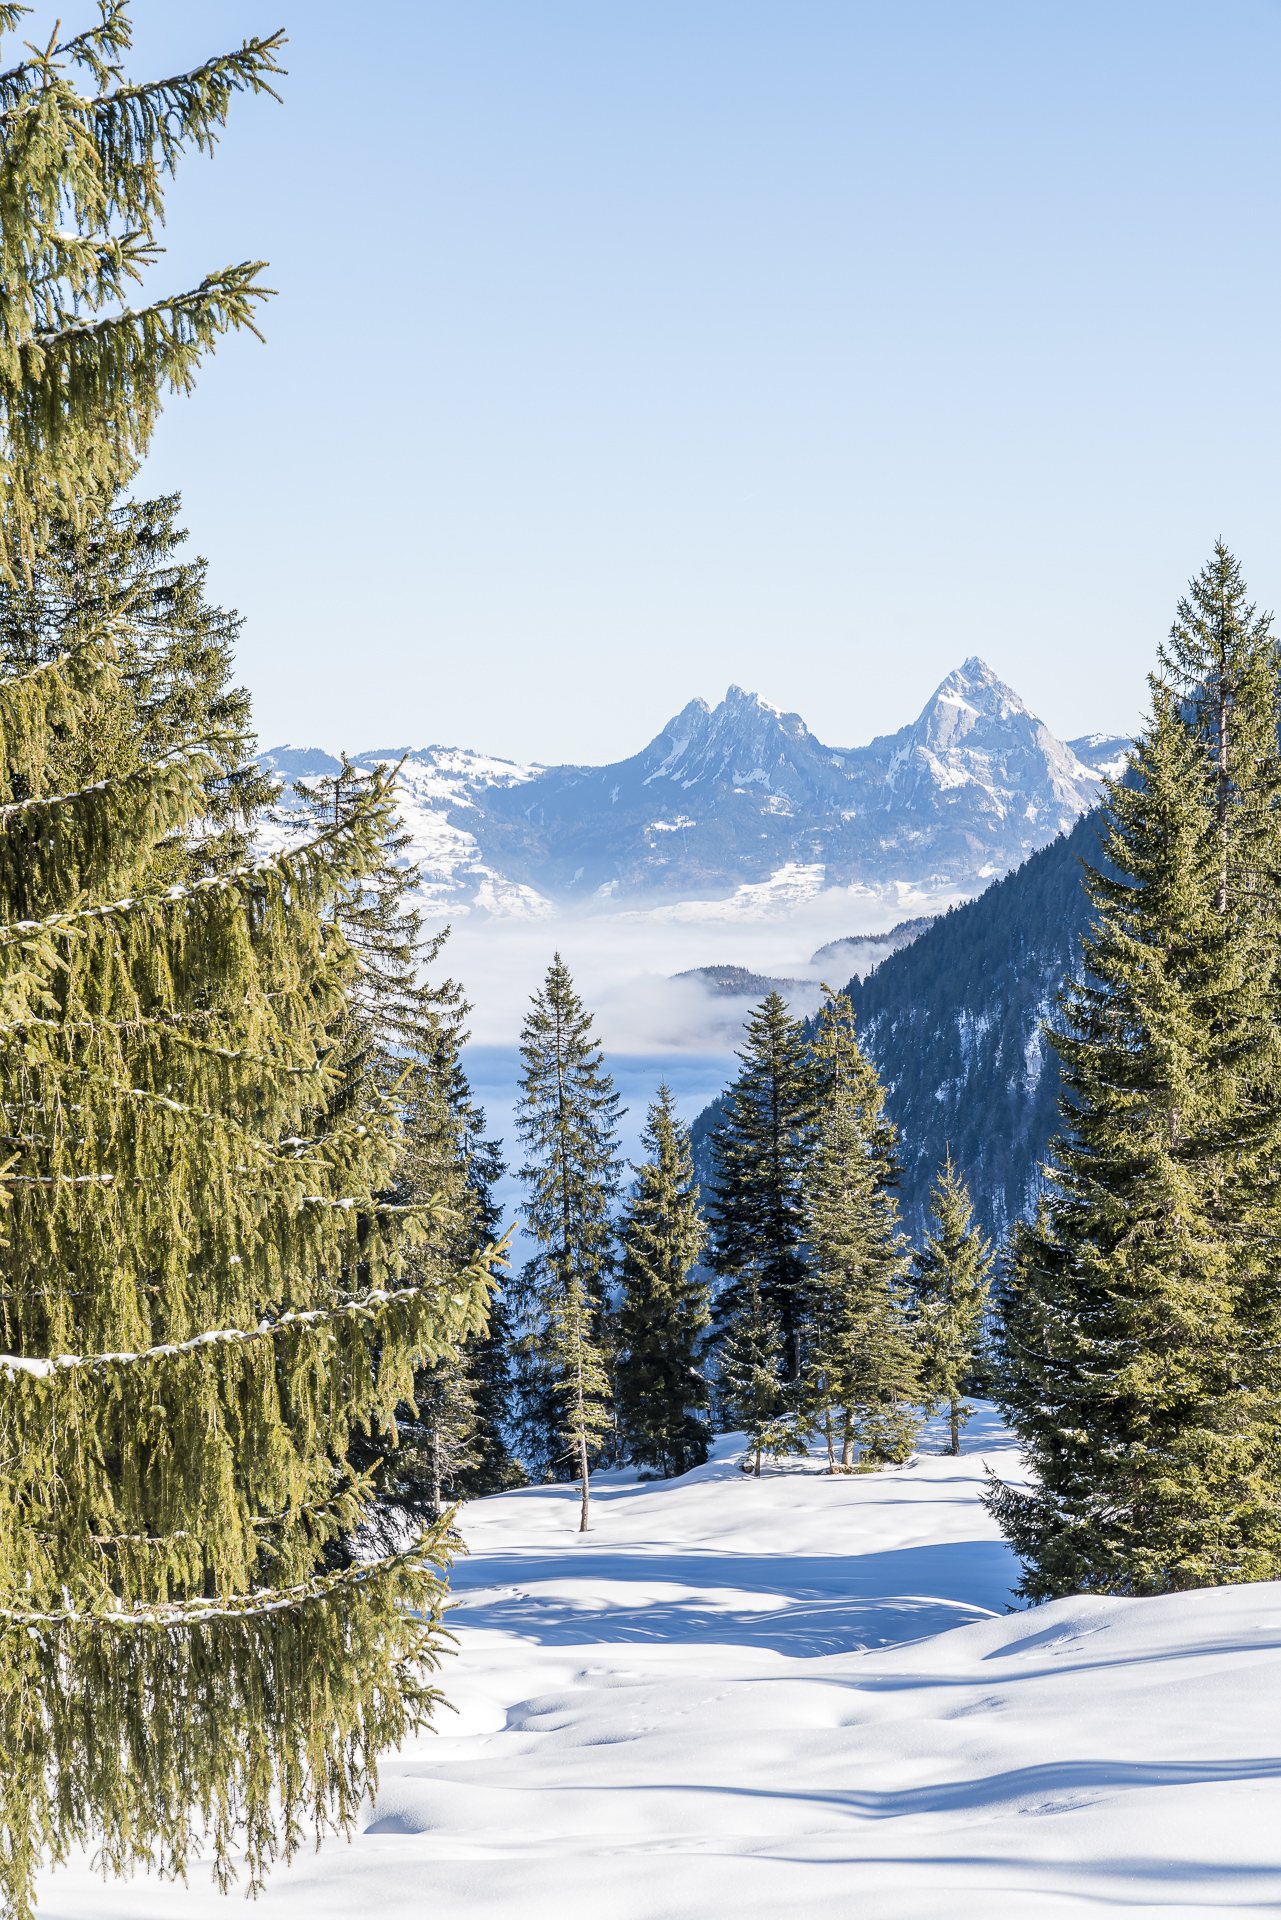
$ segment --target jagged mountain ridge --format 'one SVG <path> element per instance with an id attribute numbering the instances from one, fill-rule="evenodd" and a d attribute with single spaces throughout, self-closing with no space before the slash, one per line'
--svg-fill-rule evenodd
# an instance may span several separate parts
<path id="1" fill-rule="evenodd" d="M 426 904 L 444 911 L 543 914 L 571 902 L 718 897 L 785 877 L 802 890 L 891 883 L 973 892 L 1069 827 L 1097 794 L 1102 769 L 1059 740 L 981 660 L 974 656 L 943 681 L 914 723 L 859 748 L 830 748 L 800 718 L 734 686 L 716 707 L 692 700 L 640 753 L 610 766 L 548 766 L 510 762 L 459 748 L 379 749 L 352 755 L 362 766 L 408 754 L 401 776 L 403 809 L 426 880 Z M 333 770 L 337 763 L 323 750 L 285 747 L 261 757 L 287 780 Z M 1115 737 L 1092 735 L 1082 739 L 1114 752 Z M 274 824 L 287 831 L 287 808 Z"/>

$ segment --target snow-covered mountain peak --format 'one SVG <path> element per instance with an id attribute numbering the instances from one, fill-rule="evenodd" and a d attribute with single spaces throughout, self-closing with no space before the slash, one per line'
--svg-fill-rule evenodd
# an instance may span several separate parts
<path id="1" fill-rule="evenodd" d="M 471 911 L 539 916 L 559 900 L 620 904 L 641 897 L 719 899 L 768 893 L 780 876 L 804 874 L 810 891 L 855 885 L 974 889 L 1010 868 L 1070 825 L 1096 799 L 1102 756 L 1086 765 L 980 657 L 972 656 L 946 676 L 914 722 L 861 748 L 825 746 L 796 715 L 733 683 L 714 707 L 699 697 L 688 702 L 638 754 L 607 766 L 510 762 L 466 748 L 382 749 L 352 756 L 361 765 L 407 757 L 399 775 L 405 815 L 425 877 L 424 907 L 445 917 Z M 338 762 L 321 749 L 276 748 L 262 758 L 284 781 L 336 770 Z"/>

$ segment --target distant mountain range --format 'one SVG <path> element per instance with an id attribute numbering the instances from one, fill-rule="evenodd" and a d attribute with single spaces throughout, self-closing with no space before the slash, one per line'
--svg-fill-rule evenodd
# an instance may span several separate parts
<path id="1" fill-rule="evenodd" d="M 577 902 L 605 911 L 620 903 L 741 896 L 750 912 L 756 892 L 784 889 L 791 897 L 854 885 L 976 892 L 1063 832 L 1094 802 L 1101 776 L 1117 767 L 1129 741 L 1105 734 L 1061 742 L 980 659 L 972 658 L 945 679 L 914 723 L 859 748 L 827 747 L 801 720 L 734 686 L 716 707 L 692 700 L 640 753 L 607 767 L 518 764 L 461 748 L 377 748 L 351 754 L 361 766 L 408 756 L 400 774 L 402 815 L 424 874 L 424 907 L 443 918 L 463 913 L 540 917 Z M 260 756 L 286 782 L 334 771 L 339 762 L 323 749 L 279 746 Z M 267 845 L 293 834 L 298 824 L 287 793 L 265 830 Z"/>

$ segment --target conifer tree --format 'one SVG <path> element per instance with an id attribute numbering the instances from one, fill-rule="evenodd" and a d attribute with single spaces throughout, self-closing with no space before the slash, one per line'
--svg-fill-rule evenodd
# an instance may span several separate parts
<path id="1" fill-rule="evenodd" d="M 720 1326 L 740 1310 L 745 1290 L 758 1285 L 766 1306 L 777 1316 L 783 1332 L 785 1377 L 793 1381 L 799 1374 L 806 1271 L 801 1179 L 813 1132 L 814 1089 L 803 1022 L 790 1017 L 782 996 L 773 990 L 748 1017 L 741 1073 L 726 1094 L 723 1115 L 711 1139 L 717 1181 L 710 1201 L 711 1264 L 724 1283 L 716 1298 L 715 1315 Z"/>
<path id="2" fill-rule="evenodd" d="M 648 1114 L 641 1145 L 646 1156 L 626 1205 L 621 1233 L 622 1291 L 618 1329 L 621 1352 L 617 1380 L 617 1397 L 629 1456 L 638 1464 L 657 1467 L 665 1477 L 686 1472 L 707 1459 L 711 1431 L 697 1413 L 709 1404 L 707 1384 L 700 1367 L 705 1331 L 710 1321 L 709 1286 L 697 1265 L 707 1235 L 699 1211 L 699 1189 L 694 1182 L 688 1131 L 678 1119 L 671 1090 L 663 1083 Z"/>
<path id="3" fill-rule="evenodd" d="M 557 952 L 526 1017 L 521 1040 L 522 1073 L 516 1127 L 528 1158 L 519 1175 L 526 1187 L 525 1226 L 538 1248 L 511 1291 L 517 1324 L 516 1341 L 518 1423 L 527 1459 L 551 1478 L 563 1454 L 566 1338 L 598 1346 L 613 1263 L 612 1205 L 617 1195 L 621 1165 L 617 1150 L 619 1099 L 594 1034 L 592 1018 L 574 989 L 570 973 Z M 582 1312 L 589 1316 L 586 1333 L 579 1326 Z M 573 1359 L 574 1381 L 579 1382 L 580 1364 Z M 567 1315 L 558 1334 L 555 1314 Z M 588 1445 L 602 1436 L 593 1426 Z"/>
<path id="4" fill-rule="evenodd" d="M 125 697 L 114 621 L 94 619 L 64 633 L 62 655 L 0 677 L 0 1115 L 3 1119 L 0 1404 L 0 1735 L 8 1763 L 0 1783 L 0 1890 L 11 1913 L 26 1920 L 37 1866 L 95 1838 L 108 1873 L 150 1864 L 177 1876 L 203 1845 L 224 1888 L 243 1845 L 252 1882 L 299 1845 L 304 1823 L 347 1830 L 376 1778 L 376 1755 L 429 1714 L 446 1542 L 438 1530 L 396 1554 L 326 1574 L 326 1546 L 361 1523 L 369 1491 L 343 1464 L 347 1434 L 402 1399 L 412 1363 L 484 1322 L 487 1260 L 437 1286 L 400 1285 L 400 1247 L 432 1227 L 431 1209 L 399 1214 L 381 1200 L 398 1145 L 397 1115 L 385 1102 L 359 1125 L 329 1122 L 328 1028 L 341 1014 L 352 958 L 324 907 L 374 861 L 387 810 L 381 789 L 356 819 L 287 854 L 187 884 L 153 887 L 156 857 L 200 817 L 217 762 L 187 746 L 68 794 L 51 777 L 60 746 Z M 108 0 L 96 29 L 0 74 L 0 573 L 29 581 L 52 520 L 103 510 L 146 445 L 165 384 L 187 385 L 203 348 L 252 313 L 254 269 L 213 275 L 193 294 L 117 315 L 103 311 L 145 262 L 165 179 L 185 143 L 209 145 L 237 88 L 266 89 L 280 36 L 152 88 L 121 85 L 115 61 L 128 39 L 124 9 Z M 88 98 L 66 78 L 60 60 L 88 69 Z M 3 5 L 0 27 L 12 29 L 23 9 Z"/>
<path id="5" fill-rule="evenodd" d="M 829 995 L 816 1025 L 811 1067 L 818 1104 L 816 1141 L 805 1166 L 803 1192 L 809 1259 L 802 1375 L 798 1384 L 798 1408 L 805 1425 L 826 1438 L 830 1471 L 837 1471 L 833 1419 L 841 1436 L 840 1472 L 853 1471 L 856 1447 L 865 1466 L 906 1459 L 919 1429 L 919 1354 L 904 1289 L 906 1258 L 894 1191 L 898 1177 L 896 1132 L 884 1113 L 884 1094 L 874 1068 L 859 1049 L 849 997 Z"/>
<path id="6" fill-rule="evenodd" d="M 579 1274 L 571 1272 L 562 1290 L 557 1293 L 551 1305 L 546 1350 L 561 1411 L 560 1435 L 566 1450 L 576 1463 L 581 1484 L 580 1532 L 589 1530 L 590 1451 L 612 1432 L 609 1379 L 599 1350 L 592 1337 L 595 1309 Z"/>
<path id="7" fill-rule="evenodd" d="M 1097 924 L 1085 947 L 1085 977 L 1064 991 L 1054 1040 L 1066 1089 L 1052 1181 L 1038 1222 L 1018 1234 L 1003 1297 L 1002 1398 L 1039 1479 L 1032 1493 L 993 1486 L 992 1507 L 1027 1568 L 1022 1589 L 1033 1600 L 1084 1590 L 1136 1595 L 1276 1576 L 1281 1567 L 1276 1399 L 1275 1167 L 1278 1155 L 1276 1021 L 1277 650 L 1266 621 L 1247 605 L 1236 564 L 1221 546 L 1183 603 L 1151 688 L 1152 712 L 1125 783 L 1108 783 L 1105 848 L 1112 872 L 1086 872 Z"/>
<path id="8" fill-rule="evenodd" d="M 798 1447 L 798 1436 L 787 1416 L 789 1409 L 781 1324 L 777 1315 L 767 1303 L 755 1272 L 749 1272 L 738 1292 L 738 1303 L 718 1353 L 718 1387 L 724 1416 L 743 1431 L 754 1477 L 760 1477 L 762 1454 L 780 1458 Z"/>
<path id="9" fill-rule="evenodd" d="M 962 1404 L 966 1378 L 972 1371 L 988 1301 L 995 1257 L 990 1244 L 973 1223 L 973 1211 L 966 1183 L 953 1165 L 948 1151 L 931 1194 L 931 1213 L 937 1225 L 913 1263 L 913 1284 L 917 1298 L 925 1393 L 932 1401 L 945 1400 L 950 1410 L 950 1453 L 960 1454 L 960 1431 L 974 1410 Z"/>

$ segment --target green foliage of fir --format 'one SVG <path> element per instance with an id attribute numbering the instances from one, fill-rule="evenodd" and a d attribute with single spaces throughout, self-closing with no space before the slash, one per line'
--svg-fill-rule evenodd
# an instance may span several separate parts
<path id="1" fill-rule="evenodd" d="M 1276 1168 L 1281 1087 L 1277 1056 L 1278 659 L 1268 622 L 1247 605 L 1237 565 L 1221 546 L 1184 601 L 1152 688 L 1152 718 L 1133 755 L 1130 781 L 1108 786 L 1106 851 L 1119 877 L 1086 875 L 1097 922 L 1086 947 L 1087 975 L 1063 994 L 1055 1043 L 1067 1093 L 1052 1185 L 1037 1224 L 1018 1233 L 1004 1297 L 1004 1374 L 1000 1391 L 1040 1482 L 1031 1494 L 994 1486 L 991 1505 L 1027 1567 L 1022 1590 L 1034 1600 L 1082 1590 L 1136 1595 L 1276 1576 L 1281 1569 L 1281 1468 L 1277 1403 Z"/>
<path id="2" fill-rule="evenodd" d="M 737 1303 L 720 1347 L 718 1363 L 718 1392 L 724 1418 L 734 1427 L 742 1430 L 747 1444 L 743 1467 L 760 1477 L 762 1455 L 777 1458 L 796 1451 L 800 1441 L 790 1417 L 789 1395 L 785 1376 L 783 1335 L 779 1317 L 765 1300 L 756 1272 L 750 1271 L 737 1293 Z"/>
<path id="3" fill-rule="evenodd" d="M 200 359 L 229 328 L 254 327 L 254 311 L 268 291 L 257 284 L 261 261 L 214 271 L 195 288 L 133 306 L 127 296 L 156 262 L 166 183 L 184 149 L 212 150 L 236 92 L 273 93 L 284 34 L 248 40 L 238 49 L 175 77 L 147 84 L 125 81 L 121 60 L 131 44 L 128 11 L 122 0 L 105 0 L 97 25 L 59 44 L 32 50 L 0 75 L 0 573 L 12 582 L 31 568 L 42 530 L 53 519 L 79 521 L 86 503 L 103 513 L 149 443 L 165 390 L 188 390 Z M 10 4 L 0 10 L 0 32 L 14 32 L 29 8 Z"/>
<path id="4" fill-rule="evenodd" d="M 803 1170 L 804 1221 L 809 1254 L 802 1370 L 797 1386 L 797 1410 L 804 1427 L 824 1433 L 831 1472 L 837 1471 L 836 1433 L 841 1441 L 840 1471 L 867 1467 L 906 1459 L 920 1427 L 919 1355 L 905 1291 L 906 1243 L 899 1227 L 894 1189 L 897 1179 L 897 1133 L 884 1114 L 884 1093 L 873 1066 L 859 1049 L 849 997 L 829 992 L 816 1026 L 811 1067 L 817 1102 L 816 1138 Z"/>
<path id="5" fill-rule="evenodd" d="M 638 1464 L 656 1468 L 666 1477 L 685 1472 L 707 1460 L 711 1429 L 697 1414 L 709 1404 L 708 1387 L 700 1366 L 710 1314 L 708 1283 L 697 1268 L 707 1234 L 699 1212 L 699 1190 L 693 1179 L 688 1133 L 676 1115 L 673 1095 L 664 1083 L 649 1111 L 641 1145 L 645 1155 L 627 1202 L 621 1232 L 622 1297 L 618 1317 L 617 1399 L 629 1457 Z"/>
<path id="6" fill-rule="evenodd" d="M 716 1317 L 721 1326 L 740 1309 L 745 1291 L 756 1285 L 782 1327 L 786 1378 L 794 1380 L 799 1371 L 806 1274 L 804 1213 L 801 1195 L 802 1173 L 813 1135 L 814 1086 L 804 1023 L 790 1017 L 781 994 L 773 990 L 748 1017 L 740 1074 L 724 1097 L 721 1119 L 712 1138 L 715 1182 L 709 1205 L 712 1266 L 725 1282 L 716 1299 Z"/>
<path id="7" fill-rule="evenodd" d="M 591 1314 L 593 1343 L 601 1338 L 608 1285 L 614 1266 L 612 1206 L 617 1196 L 621 1163 L 617 1150 L 619 1100 L 594 1035 L 592 1018 L 574 989 L 570 973 L 557 952 L 526 1017 L 521 1040 L 522 1072 L 516 1126 L 527 1156 L 519 1175 L 526 1187 L 525 1224 L 539 1251 L 524 1267 L 514 1288 L 517 1418 L 523 1459 L 550 1478 L 564 1457 L 562 1401 L 564 1356 L 554 1339 L 554 1315 L 576 1294 Z"/>
<path id="8" fill-rule="evenodd" d="M 966 1379 L 972 1374 L 988 1303 L 995 1257 L 990 1244 L 973 1223 L 973 1209 L 965 1182 L 946 1153 L 931 1195 L 931 1210 L 936 1226 L 915 1258 L 912 1275 L 919 1315 L 918 1332 L 923 1358 L 922 1383 L 930 1402 L 944 1401 L 949 1409 L 951 1453 L 960 1454 L 960 1430 L 974 1411 L 963 1403 Z"/>
<path id="9" fill-rule="evenodd" d="M 234 648 L 243 620 L 205 602 L 206 561 L 177 558 L 187 534 L 175 524 L 181 501 L 176 493 L 150 502 L 121 502 L 106 513 L 86 513 L 79 524 L 57 517 L 45 527 L 24 580 L 0 583 L 0 668 L 21 675 L 64 656 L 70 638 L 92 624 L 110 619 L 117 653 L 110 698 L 86 705 L 75 728 L 53 738 L 46 780 L 53 790 L 63 794 L 159 764 L 177 749 L 203 747 L 210 758 L 197 823 L 158 847 L 146 879 L 151 886 L 195 880 L 249 858 L 249 822 L 275 795 L 274 785 L 255 764 L 248 691 L 232 684 Z M 26 797 L 19 779 L 14 797 Z"/>

